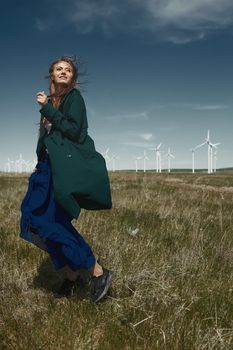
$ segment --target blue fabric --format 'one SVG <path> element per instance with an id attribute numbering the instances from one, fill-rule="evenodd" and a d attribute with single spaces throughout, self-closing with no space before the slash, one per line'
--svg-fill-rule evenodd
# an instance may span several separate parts
<path id="1" fill-rule="evenodd" d="M 84 239 L 71 223 L 72 217 L 58 204 L 54 198 L 51 170 L 49 156 L 46 152 L 45 160 L 37 162 L 37 170 L 29 176 L 28 190 L 21 204 L 20 235 L 23 239 L 35 244 L 42 249 L 46 250 L 49 254 L 56 270 L 68 265 L 72 270 L 84 269 L 88 269 L 94 265 L 96 261 L 91 249 Z"/>

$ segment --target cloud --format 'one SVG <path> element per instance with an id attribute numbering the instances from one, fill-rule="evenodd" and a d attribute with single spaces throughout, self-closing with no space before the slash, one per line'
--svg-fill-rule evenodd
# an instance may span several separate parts
<path id="1" fill-rule="evenodd" d="M 80 1 L 72 0 L 58 0 L 56 6 L 64 16 L 65 15 L 67 21 L 71 23 L 75 26 L 77 31 L 81 33 L 88 33 L 96 29 L 100 28 L 106 35 L 111 35 L 112 27 L 116 28 L 116 24 L 112 25 L 115 19 L 119 19 L 122 9 L 117 1 L 113 0 L 103 0 L 99 1 L 93 0 L 78 0 Z"/>
<path id="2" fill-rule="evenodd" d="M 231 0 L 192 0 L 193 1 L 187 0 L 145 0 L 145 3 L 148 13 L 151 13 L 152 18 L 156 19 L 161 26 L 175 25 L 178 28 L 193 30 L 210 28 L 214 26 L 225 26 L 231 23 L 232 25 L 232 13 L 233 5 Z"/>
<path id="3" fill-rule="evenodd" d="M 55 5 L 63 18 L 75 27 L 79 33 L 88 33 L 96 29 L 100 29 L 106 35 L 111 36 L 118 32 L 136 35 L 141 35 L 146 32 L 149 33 L 158 40 L 171 42 L 175 44 L 185 44 L 195 40 L 201 40 L 211 33 L 217 31 L 232 28 L 233 24 L 233 4 L 232 0 L 146 0 L 103 0 L 99 1 L 93 0 L 57 0 Z"/>
<path id="4" fill-rule="evenodd" d="M 161 127 L 157 129 L 163 132 L 173 132 L 178 130 L 179 129 L 181 128 L 177 126 L 173 126 L 173 125 L 171 126 Z"/>
<path id="5" fill-rule="evenodd" d="M 114 120 L 119 121 L 117 120 L 126 119 L 142 119 L 146 120 L 149 119 L 148 112 L 146 111 L 141 111 L 143 112 L 136 113 L 122 114 L 118 114 L 110 116 L 106 116 L 105 119 L 113 121 Z"/>
<path id="6" fill-rule="evenodd" d="M 122 142 L 119 144 L 123 145 L 136 147 L 143 148 L 154 147 L 154 144 L 149 144 L 145 142 L 135 141 L 124 141 L 126 142 Z"/>
<path id="7" fill-rule="evenodd" d="M 127 141 L 121 141 L 120 144 L 130 146 L 143 148 L 154 147 L 154 144 L 149 143 L 149 141 L 151 141 L 153 135 L 150 133 L 144 133 L 138 134 L 134 132 L 136 131 L 127 131 L 124 136 L 124 139 L 127 139 Z M 143 139 L 143 141 L 138 141 L 138 137 L 139 138 Z"/>
<path id="8" fill-rule="evenodd" d="M 149 141 L 152 137 L 153 135 L 150 133 L 143 133 L 145 134 L 140 134 L 139 137 L 147 141 Z"/>
<path id="9" fill-rule="evenodd" d="M 193 108 L 196 110 L 218 110 L 227 109 L 231 106 L 227 105 L 197 105 Z"/>
<path id="10" fill-rule="evenodd" d="M 189 109 L 194 110 L 200 111 L 211 110 L 222 110 L 231 108 L 231 105 L 219 104 L 203 104 L 205 105 L 194 103 L 174 103 L 170 104 L 167 104 L 167 108 Z"/>
<path id="11" fill-rule="evenodd" d="M 42 20 L 38 18 L 35 21 L 35 26 L 39 31 L 44 32 L 49 30 L 51 26 L 51 21 L 46 20 Z"/>

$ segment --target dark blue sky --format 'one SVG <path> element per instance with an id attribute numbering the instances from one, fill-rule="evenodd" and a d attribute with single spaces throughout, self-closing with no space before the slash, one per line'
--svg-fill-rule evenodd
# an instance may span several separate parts
<path id="1" fill-rule="evenodd" d="M 82 79 L 88 81 L 82 94 L 86 103 L 89 123 L 89 133 L 94 139 L 98 151 L 103 152 L 110 146 L 110 152 L 119 155 L 116 168 L 134 168 L 133 155 L 139 156 L 150 147 L 162 142 L 162 152 L 166 153 L 169 146 L 175 157 L 171 165 L 175 167 L 191 167 L 191 148 L 204 141 L 209 128 L 212 142 L 220 142 L 217 167 L 232 166 L 233 130 L 232 112 L 233 72 L 233 3 L 229 0 L 216 1 L 184 0 L 170 0 L 163 2 L 156 0 L 127 0 L 123 1 L 107 0 L 98 1 L 90 0 L 44 0 L 39 2 L 23 1 L 9 1 L 0 6 L 1 78 L 1 108 L 0 151 L 0 168 L 4 167 L 8 157 L 15 161 L 21 152 L 25 160 L 32 159 L 35 155 L 39 110 L 35 97 L 36 92 L 42 90 L 48 91 L 46 76 L 51 62 L 63 55 L 77 54 L 85 63 L 89 75 Z M 207 167 L 207 148 L 202 148 L 196 154 L 197 167 Z M 154 167 L 154 154 L 148 150 L 149 161 L 147 167 Z M 166 168 L 166 159 L 162 163 Z"/>

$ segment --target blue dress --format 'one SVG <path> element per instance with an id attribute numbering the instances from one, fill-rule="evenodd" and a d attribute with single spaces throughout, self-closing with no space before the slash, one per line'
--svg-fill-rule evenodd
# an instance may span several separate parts
<path id="1" fill-rule="evenodd" d="M 58 270 L 67 265 L 74 271 L 81 269 L 88 269 L 94 265 L 96 260 L 91 249 L 84 239 L 71 223 L 72 217 L 58 204 L 54 198 L 52 176 L 50 162 L 48 153 L 46 153 L 44 160 L 37 163 L 36 170 L 29 178 L 28 189 L 24 198 L 21 204 L 20 235 L 22 238 L 36 245 L 40 248 L 48 252 L 56 270 Z"/>

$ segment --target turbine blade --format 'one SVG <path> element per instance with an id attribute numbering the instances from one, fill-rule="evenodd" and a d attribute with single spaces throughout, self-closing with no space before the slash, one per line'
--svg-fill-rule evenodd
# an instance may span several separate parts
<path id="1" fill-rule="evenodd" d="M 208 142 L 206 140 L 205 142 L 201 144 L 196 146 L 193 150 L 195 150 L 203 146 Z"/>

